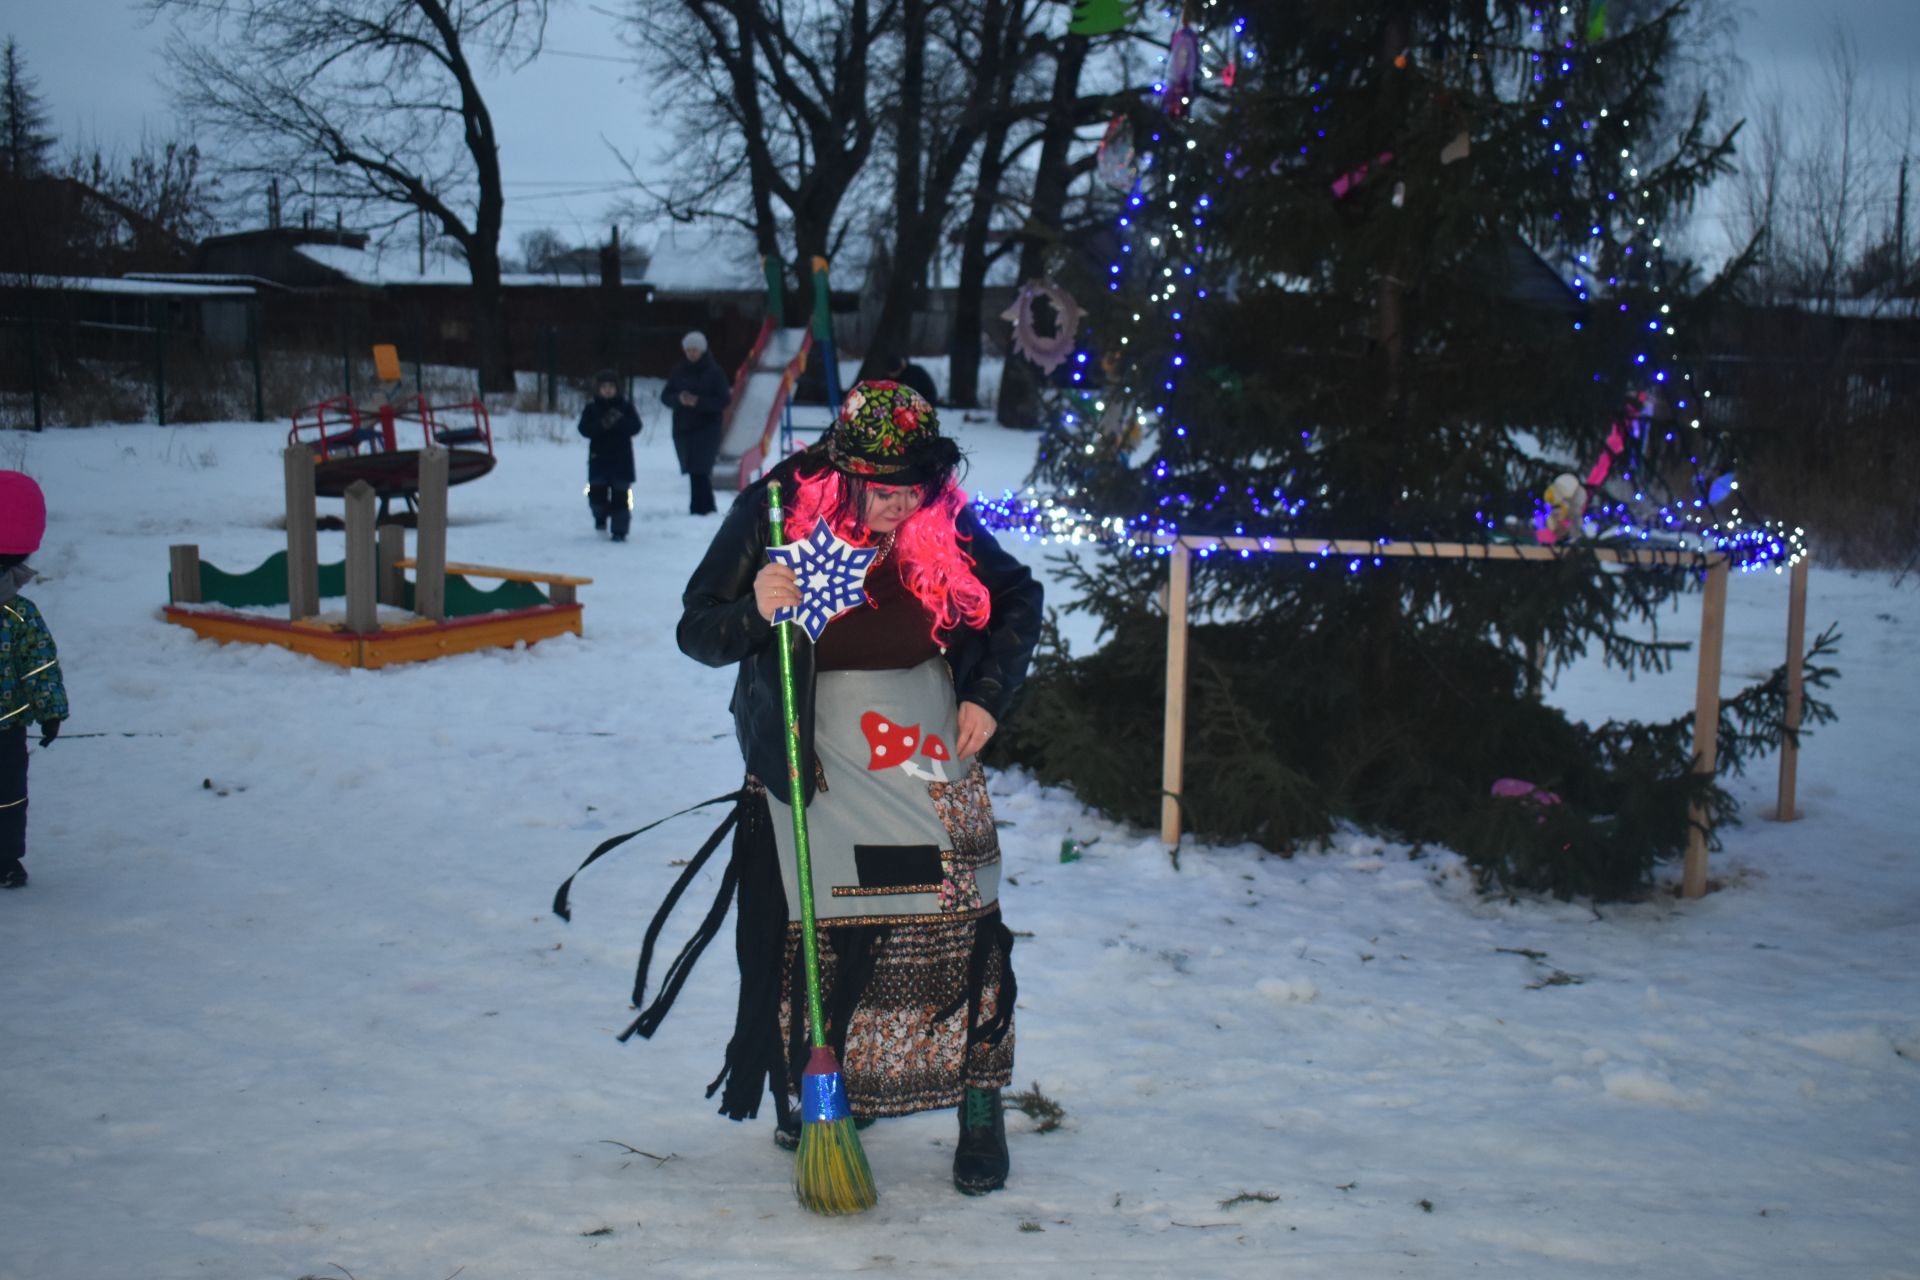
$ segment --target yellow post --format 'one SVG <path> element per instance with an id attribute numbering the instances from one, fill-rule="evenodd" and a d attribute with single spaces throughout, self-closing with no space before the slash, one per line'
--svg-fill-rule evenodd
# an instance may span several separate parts
<path id="1" fill-rule="evenodd" d="M 1730 561 L 1722 555 L 1714 560 L 1707 571 L 1703 600 L 1694 725 L 1695 735 L 1694 771 L 1711 775 L 1716 772 L 1720 681 L 1725 625 L 1725 608 Z M 1690 815 L 1693 827 L 1684 859 L 1682 893 L 1685 898 L 1699 898 L 1706 890 L 1708 853 L 1707 810 L 1696 805 Z"/>
<path id="2" fill-rule="evenodd" d="M 1179 844 L 1181 824 L 1180 801 L 1183 794 L 1185 697 L 1187 677 L 1188 608 L 1191 552 L 1185 542 L 1175 542 L 1170 549 L 1167 605 L 1168 635 L 1163 751 L 1163 787 L 1161 829 L 1163 843 L 1172 848 Z"/>
<path id="3" fill-rule="evenodd" d="M 1785 732 L 1780 758 L 1777 803 L 1773 816 L 1778 822 L 1796 820 L 1797 750 L 1796 734 L 1803 714 L 1804 686 L 1803 657 L 1809 560 L 1803 556 L 1791 569 L 1787 648 L 1787 698 L 1784 718 Z"/>
<path id="4" fill-rule="evenodd" d="M 403 376 L 396 346 L 392 344 L 375 344 L 372 349 L 378 379 L 384 382 L 397 383 L 402 380 Z"/>

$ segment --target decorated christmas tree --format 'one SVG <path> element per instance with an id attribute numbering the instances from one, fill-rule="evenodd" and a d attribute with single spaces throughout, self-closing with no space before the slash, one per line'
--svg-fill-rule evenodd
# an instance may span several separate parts
<path id="1" fill-rule="evenodd" d="M 1130 125 L 1135 152 L 1111 261 L 1062 273 L 1088 313 L 1032 492 L 997 508 L 1000 522 L 1105 547 L 1079 562 L 1080 602 L 1103 623 L 1098 652 L 1045 656 L 1003 750 L 1099 807 L 1147 824 L 1159 813 L 1167 539 L 1180 534 L 1248 535 L 1280 543 L 1201 557 L 1196 569 L 1184 811 L 1189 830 L 1286 848 L 1343 820 L 1460 849 L 1490 883 L 1610 897 L 1636 892 L 1688 841 L 1690 812 L 1725 822 L 1732 800 L 1692 763 L 1690 724 L 1575 723 L 1537 697 L 1541 680 L 1590 650 L 1631 671 L 1663 668 L 1683 642 L 1641 638 L 1672 596 L 1699 581 L 1698 566 L 1602 568 L 1594 547 L 1726 551 L 1740 568 L 1783 565 L 1802 552 L 1791 533 L 1741 513 L 1733 465 L 1685 361 L 1689 315 L 1713 299 L 1666 252 L 1661 233 L 1729 162 L 1732 135 L 1711 129 L 1708 103 L 1668 82 L 1679 53 L 1680 9 L 1365 1 L 1262 7 L 1243 16 L 1190 4 L 1171 38 L 1165 77 Z M 1729 701 L 1722 715 L 1720 764 L 1735 767 L 1779 739 L 1780 678 Z M 1376 554 L 1388 545 L 1553 546 L 1540 563 Z M 1294 554 L 1332 540 L 1364 541 L 1360 554 Z"/>

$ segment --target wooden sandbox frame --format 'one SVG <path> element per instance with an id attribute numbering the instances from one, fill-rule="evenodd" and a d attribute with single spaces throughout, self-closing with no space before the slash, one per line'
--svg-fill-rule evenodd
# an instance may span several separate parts
<path id="1" fill-rule="evenodd" d="M 202 600 L 199 547 L 187 543 L 170 546 L 170 603 L 162 609 L 165 619 L 221 643 L 238 642 L 273 645 L 348 667 L 378 668 L 489 648 L 509 648 L 566 633 L 582 634 L 582 609 L 574 593 L 592 578 L 447 561 L 449 450 L 438 445 L 420 449 L 416 555 L 405 555 L 405 530 L 397 524 L 376 525 L 376 490 L 361 479 L 346 488 L 345 618 L 341 623 L 320 618 L 315 459 L 309 447 L 295 443 L 283 452 L 287 515 L 287 619 L 200 607 Z M 448 617 L 447 588 L 449 574 L 544 586 L 545 602 Z M 408 608 L 405 569 L 414 569 L 411 607 L 416 617 L 382 626 L 378 607 Z"/>
<path id="2" fill-rule="evenodd" d="M 1166 606 L 1168 633 L 1163 750 L 1161 838 L 1170 849 L 1179 845 L 1184 774 L 1189 596 L 1193 558 L 1240 552 L 1325 557 L 1413 557 L 1499 561 L 1545 561 L 1563 557 L 1564 548 L 1528 544 L 1341 540 L 1183 535 L 1156 540 L 1168 548 L 1169 572 Z M 1627 565 L 1697 566 L 1705 569 L 1694 717 L 1696 773 L 1716 773 L 1721 671 L 1730 560 L 1724 553 L 1657 549 L 1638 550 L 1594 547 L 1580 549 L 1600 561 Z M 1803 710 L 1805 621 L 1809 562 L 1804 556 L 1791 565 L 1787 635 L 1787 693 L 1776 808 L 1768 817 L 1781 822 L 1796 819 L 1797 735 Z M 1683 865 L 1682 896 L 1700 898 L 1707 889 L 1708 849 L 1706 814 L 1696 807 Z"/>

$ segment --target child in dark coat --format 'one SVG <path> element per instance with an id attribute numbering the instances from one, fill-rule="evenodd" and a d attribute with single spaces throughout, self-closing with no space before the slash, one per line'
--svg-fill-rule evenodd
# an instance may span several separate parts
<path id="1" fill-rule="evenodd" d="M 27 799 L 27 724 L 39 723 L 43 748 L 52 744 L 69 709 L 53 640 L 39 609 L 18 591 L 37 576 L 24 562 L 40 545 L 46 522 L 44 495 L 35 481 L 21 472 L 0 471 L 0 888 L 20 888 L 29 880 L 24 866 Z"/>
<path id="2" fill-rule="evenodd" d="M 596 374 L 596 396 L 583 410 L 577 431 L 590 442 L 587 493 L 596 531 L 610 528 L 614 542 L 625 542 L 630 527 L 631 513 L 630 489 L 636 474 L 632 443 L 643 427 L 635 406 L 619 395 L 617 375 L 609 369 Z"/>

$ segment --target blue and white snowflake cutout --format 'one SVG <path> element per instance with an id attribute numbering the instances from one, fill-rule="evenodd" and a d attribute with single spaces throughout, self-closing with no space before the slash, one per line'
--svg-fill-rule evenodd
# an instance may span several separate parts
<path id="1" fill-rule="evenodd" d="M 866 574 L 877 554 L 877 548 L 858 548 L 833 535 L 826 521 L 820 521 L 807 539 L 769 548 L 770 559 L 793 569 L 803 602 L 796 608 L 786 607 L 776 610 L 773 622 L 796 621 L 816 643 L 827 624 L 838 615 L 867 601 L 864 583 Z"/>

